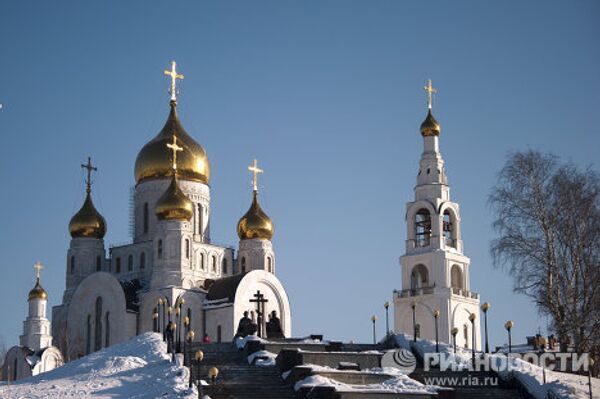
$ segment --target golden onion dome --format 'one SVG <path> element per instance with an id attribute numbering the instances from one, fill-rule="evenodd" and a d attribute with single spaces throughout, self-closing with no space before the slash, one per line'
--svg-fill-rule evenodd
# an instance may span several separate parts
<path id="1" fill-rule="evenodd" d="M 172 173 L 171 183 L 165 192 L 156 203 L 155 212 L 159 220 L 184 220 L 188 221 L 192 218 L 194 210 L 193 202 L 187 197 L 179 187 L 177 180 L 177 173 Z"/>
<path id="2" fill-rule="evenodd" d="M 48 296 L 47 292 L 41 287 L 40 282 L 38 277 L 35 287 L 29 292 L 28 296 L 28 300 L 38 299 L 42 299 L 47 300 Z"/>
<path id="3" fill-rule="evenodd" d="M 238 221 L 237 231 L 238 235 L 241 240 L 252 239 L 256 238 L 261 239 L 271 240 L 274 233 L 274 226 L 272 221 L 261 208 L 257 196 L 257 192 L 256 189 L 253 193 L 253 200 L 249 209 L 243 217 Z"/>
<path id="4" fill-rule="evenodd" d="M 101 239 L 105 236 L 106 230 L 106 224 L 105 220 L 102 216 L 96 209 L 92 201 L 89 189 L 88 190 L 85 201 L 81 208 L 71 219 L 69 225 L 69 231 L 72 238 L 92 238 Z"/>
<path id="5" fill-rule="evenodd" d="M 163 178 L 171 175 L 172 167 L 172 161 L 168 151 L 165 151 L 165 147 L 172 139 L 174 134 L 177 138 L 177 142 L 184 150 L 178 157 L 177 161 L 179 178 L 186 180 L 190 180 L 208 184 L 210 177 L 210 166 L 207 154 L 203 147 L 194 140 L 185 130 L 180 123 L 176 110 L 176 101 L 171 101 L 169 116 L 163 128 L 158 135 L 145 145 L 138 154 L 135 165 L 135 178 L 137 183 L 150 179 Z"/>
<path id="6" fill-rule="evenodd" d="M 431 109 L 429 109 L 426 119 L 423 122 L 420 127 L 421 134 L 425 137 L 428 136 L 439 136 L 441 129 L 441 127 L 439 123 L 432 114 Z"/>

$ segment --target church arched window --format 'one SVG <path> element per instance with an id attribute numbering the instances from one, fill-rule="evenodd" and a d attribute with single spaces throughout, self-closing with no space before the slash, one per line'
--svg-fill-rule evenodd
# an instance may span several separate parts
<path id="1" fill-rule="evenodd" d="M 416 246 L 421 247 L 430 246 L 431 228 L 431 216 L 429 211 L 425 209 L 421 209 L 416 213 L 415 220 L 415 228 Z"/>
<path id="2" fill-rule="evenodd" d="M 158 240 L 157 247 L 157 255 L 158 259 L 162 259 L 163 251 L 163 244 L 162 240 Z"/>
<path id="3" fill-rule="evenodd" d="M 443 229 L 444 241 L 446 246 L 454 247 L 455 245 L 454 222 L 453 217 L 449 210 L 445 210 L 443 216 Z"/>
<path id="4" fill-rule="evenodd" d="M 116 273 L 120 273 L 121 271 L 121 259 L 122 258 L 118 257 L 116 259 Z"/>
<path id="5" fill-rule="evenodd" d="M 212 271 L 215 272 L 216 272 L 217 268 L 217 259 L 215 255 L 213 255 L 212 258 Z"/>
<path id="6" fill-rule="evenodd" d="M 146 252 L 141 252 L 140 257 L 140 264 L 139 266 L 141 270 L 145 269 L 146 258 L 145 253 Z"/>
<path id="7" fill-rule="evenodd" d="M 241 262 L 241 272 L 244 273 L 246 272 L 246 258 L 244 257 L 242 257 Z"/>
<path id="8" fill-rule="evenodd" d="M 146 234 L 148 233 L 149 227 L 149 208 L 148 203 L 144 203 L 143 212 L 143 233 Z"/>
<path id="9" fill-rule="evenodd" d="M 200 266 L 203 271 L 205 268 L 205 257 L 203 253 L 201 253 L 200 256 Z"/>
<path id="10" fill-rule="evenodd" d="M 97 351 L 102 348 L 102 297 L 97 297 L 96 301 L 95 314 L 94 346 L 94 350 Z"/>
<path id="11" fill-rule="evenodd" d="M 110 345 L 110 325 L 109 312 L 107 312 L 106 315 L 105 320 L 105 347 L 111 346 Z"/>
<path id="12" fill-rule="evenodd" d="M 456 288 L 462 289 L 463 288 L 463 284 L 462 271 L 460 266 L 456 264 L 454 264 L 451 268 L 451 287 Z"/>
<path id="13" fill-rule="evenodd" d="M 269 257 L 267 257 L 267 270 L 272 273 L 273 271 L 272 263 L 272 259 L 269 255 Z"/>
<path id="14" fill-rule="evenodd" d="M 98 256 L 96 258 L 96 271 L 101 271 L 102 264 L 101 262 L 101 258 L 102 257 Z"/>
<path id="15" fill-rule="evenodd" d="M 222 274 L 227 274 L 228 270 L 226 269 L 228 268 L 227 259 L 224 257 L 222 261 Z"/>
<path id="16" fill-rule="evenodd" d="M 421 288 L 427 287 L 429 284 L 428 277 L 428 271 L 426 267 L 422 264 L 417 264 L 413 269 L 411 273 L 411 289 L 414 290 Z"/>
<path id="17" fill-rule="evenodd" d="M 130 254 L 128 257 L 128 270 L 129 272 L 133 271 L 133 263 L 134 263 L 133 259 L 133 255 Z"/>
<path id="18" fill-rule="evenodd" d="M 189 239 L 185 239 L 185 255 L 186 259 L 190 259 L 190 253 L 191 249 L 190 247 L 190 243 Z"/>
<path id="19" fill-rule="evenodd" d="M 75 273 L 75 256 L 71 256 L 70 261 L 70 273 L 73 274 Z"/>

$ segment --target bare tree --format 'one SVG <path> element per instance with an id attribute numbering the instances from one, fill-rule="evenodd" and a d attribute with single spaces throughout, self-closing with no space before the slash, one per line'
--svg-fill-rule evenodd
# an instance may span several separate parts
<path id="1" fill-rule="evenodd" d="M 497 217 L 493 225 L 500 237 L 491 242 L 491 251 L 496 267 L 505 267 L 514 278 L 514 291 L 532 297 L 541 313 L 551 317 L 563 351 L 570 342 L 578 353 L 589 351 L 597 353 L 600 347 L 600 181 L 598 173 L 590 168 L 582 169 L 570 164 L 561 164 L 556 156 L 533 151 L 511 153 L 498 176 L 498 181 L 490 196 L 490 203 Z"/>

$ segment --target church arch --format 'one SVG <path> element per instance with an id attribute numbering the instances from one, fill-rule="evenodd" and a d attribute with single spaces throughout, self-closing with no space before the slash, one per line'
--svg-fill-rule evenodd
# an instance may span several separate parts
<path id="1" fill-rule="evenodd" d="M 146 259 L 145 252 L 141 252 L 140 255 L 140 262 L 139 266 L 140 270 L 144 270 L 145 269 Z"/>
<path id="2" fill-rule="evenodd" d="M 88 314 L 87 319 L 86 339 L 86 349 L 85 351 L 86 355 L 90 353 L 91 353 L 91 316 L 92 315 Z"/>
<path id="3" fill-rule="evenodd" d="M 245 273 L 246 271 L 246 258 L 244 257 L 242 257 L 241 262 L 241 273 Z"/>
<path id="4" fill-rule="evenodd" d="M 102 297 L 96 297 L 95 314 L 95 318 L 94 341 L 94 351 L 99 351 L 102 347 L 102 301 Z"/>
<path id="5" fill-rule="evenodd" d="M 146 234 L 148 233 L 149 227 L 149 207 L 147 201 L 143 206 L 143 233 Z"/>
<path id="6" fill-rule="evenodd" d="M 222 263 L 222 274 L 227 274 L 228 272 L 228 266 L 227 259 L 224 257 L 223 256 Z"/>
<path id="7" fill-rule="evenodd" d="M 414 290 L 430 286 L 429 279 L 429 274 L 428 270 L 426 266 L 422 264 L 418 264 L 413 267 L 411 274 L 411 289 Z"/>
<path id="8" fill-rule="evenodd" d="M 158 259 L 162 259 L 163 251 L 163 242 L 160 238 L 157 243 L 157 257 Z"/>
<path id="9" fill-rule="evenodd" d="M 74 274 L 75 272 L 75 256 L 71 256 L 70 259 L 70 274 Z"/>
<path id="10" fill-rule="evenodd" d="M 418 247 L 426 247 L 430 245 L 431 238 L 432 232 L 432 220 L 430 211 L 424 208 L 421 208 L 416 212 L 415 217 L 415 245 Z"/>
<path id="11" fill-rule="evenodd" d="M 120 273 L 121 271 L 121 259 L 122 258 L 118 257 L 116 259 L 116 273 Z"/>
<path id="12" fill-rule="evenodd" d="M 110 345 L 110 317 L 109 319 L 110 312 L 108 312 L 106 313 L 105 322 L 105 347 L 111 346 Z"/>
<path id="13" fill-rule="evenodd" d="M 267 271 L 271 273 L 273 273 L 273 263 L 272 258 L 273 257 L 269 256 L 267 258 Z"/>
<path id="14" fill-rule="evenodd" d="M 450 274 L 451 278 L 451 287 L 454 288 L 462 289 L 464 288 L 463 279 L 463 275 L 462 268 L 457 264 L 453 264 L 455 265 L 452 265 Z"/>
<path id="15" fill-rule="evenodd" d="M 186 259 L 190 259 L 191 253 L 190 240 L 186 238 L 185 241 L 185 255 Z M 190 267 L 191 269 L 191 264 Z"/>
<path id="16" fill-rule="evenodd" d="M 133 255 L 130 254 L 128 257 L 128 272 L 132 272 L 133 270 L 133 266 L 134 262 Z"/>
<path id="17" fill-rule="evenodd" d="M 213 255 L 211 256 L 212 272 L 216 273 L 217 271 L 217 256 L 213 254 Z"/>

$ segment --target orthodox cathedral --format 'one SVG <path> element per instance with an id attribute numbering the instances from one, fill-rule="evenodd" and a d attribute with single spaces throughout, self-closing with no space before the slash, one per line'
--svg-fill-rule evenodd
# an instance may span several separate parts
<path id="1" fill-rule="evenodd" d="M 255 176 L 250 208 L 238 223 L 237 232 L 240 240 L 238 251 L 212 243 L 210 236 L 210 183 L 211 166 L 205 149 L 183 128 L 177 112 L 176 81 L 184 77 L 177 73 L 174 61 L 171 70 L 164 71 L 171 79 L 171 97 L 168 117 L 162 130 L 140 150 L 135 161 L 134 226 L 133 238 L 131 244 L 109 247 L 108 258 L 104 238 L 108 224 L 93 204 L 90 174 L 96 170 L 89 159 L 85 167 L 88 173 L 85 202 L 69 223 L 71 239 L 67 254 L 66 285 L 61 305 L 55 306 L 52 313 L 52 336 L 67 360 L 71 360 L 125 340 L 146 331 L 164 330 L 165 318 L 176 321 L 181 335 L 190 331 L 210 337 L 214 341 L 229 341 L 234 337 L 238 322 L 248 310 L 265 336 L 266 314 L 280 318 L 281 330 L 285 336 L 291 336 L 291 320 L 290 305 L 285 290 L 275 274 L 277 263 L 271 240 L 274 233 L 273 223 L 260 206 L 256 178 L 261 171 L 255 163 L 249 169 Z"/>
<path id="2" fill-rule="evenodd" d="M 460 211 L 459 204 L 451 201 L 446 172 L 439 147 L 439 138 L 441 127 L 432 114 L 432 96 L 436 91 L 429 82 L 425 89 L 428 94 L 428 114 L 419 129 L 423 138 L 423 147 L 415 189 L 415 200 L 406 204 L 407 237 L 405 245 L 405 254 L 400 258 L 402 282 L 402 289 L 394 291 L 394 332 L 404 333 L 431 340 L 436 340 L 436 334 L 441 342 L 454 343 L 463 347 L 481 349 L 479 313 L 479 295 L 470 289 L 470 259 L 464 255 L 460 229 Z"/>

